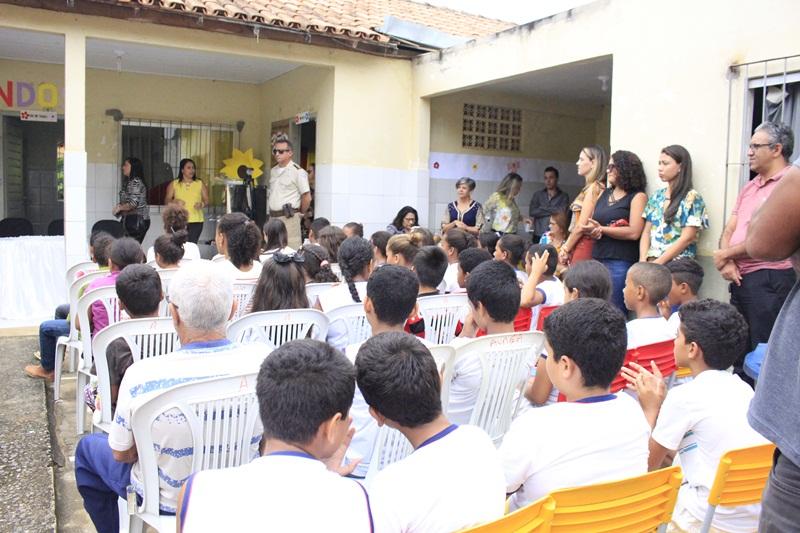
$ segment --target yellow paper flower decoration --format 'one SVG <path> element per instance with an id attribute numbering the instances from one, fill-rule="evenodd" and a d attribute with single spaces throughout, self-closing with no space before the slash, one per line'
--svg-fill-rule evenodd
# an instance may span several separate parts
<path id="1" fill-rule="evenodd" d="M 220 172 L 230 179 L 237 179 L 242 180 L 246 174 L 247 170 L 252 170 L 251 175 L 254 180 L 261 176 L 263 172 L 261 169 L 263 165 L 263 161 L 253 158 L 253 149 L 251 148 L 244 152 L 234 148 L 232 157 L 223 161 L 225 165 Z"/>

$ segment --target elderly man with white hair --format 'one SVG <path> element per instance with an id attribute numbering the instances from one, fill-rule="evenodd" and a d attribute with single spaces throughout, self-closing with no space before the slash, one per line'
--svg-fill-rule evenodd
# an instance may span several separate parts
<path id="1" fill-rule="evenodd" d="M 131 427 L 131 402 L 135 399 L 152 397 L 175 385 L 202 379 L 250 372 L 257 373 L 270 348 L 260 344 L 240 345 L 231 342 L 225 338 L 226 323 L 236 310 L 230 280 L 217 264 L 203 262 L 180 269 L 170 283 L 168 299 L 175 327 L 181 342 L 181 349 L 170 355 L 142 360 L 129 367 L 121 383 L 113 423 L 109 434 L 90 434 L 79 441 L 75 454 L 75 472 L 78 489 L 84 501 L 84 506 L 99 532 L 118 532 L 118 497 L 126 497 L 126 487 L 131 484 L 142 497 L 141 474 Z M 154 442 L 159 445 L 160 505 L 162 514 L 175 514 L 177 494 L 191 472 L 192 454 L 192 435 L 181 416 L 160 415 L 153 426 Z M 257 443 L 253 443 L 253 452 L 257 452 Z"/>

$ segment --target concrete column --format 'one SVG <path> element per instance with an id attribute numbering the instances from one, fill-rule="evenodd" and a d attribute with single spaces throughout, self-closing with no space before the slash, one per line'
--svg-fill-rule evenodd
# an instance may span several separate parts
<path id="1" fill-rule="evenodd" d="M 65 90 L 64 120 L 65 136 L 64 182 L 64 226 L 66 261 L 67 267 L 77 262 L 88 258 L 86 210 L 87 162 L 85 142 L 86 92 L 86 36 L 78 30 L 65 33 L 65 74 L 64 78 Z"/>

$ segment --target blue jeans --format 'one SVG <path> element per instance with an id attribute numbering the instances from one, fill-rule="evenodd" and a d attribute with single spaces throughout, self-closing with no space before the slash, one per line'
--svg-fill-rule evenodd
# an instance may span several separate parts
<path id="1" fill-rule="evenodd" d="M 621 260 L 601 259 L 600 262 L 607 267 L 610 273 L 612 283 L 611 302 L 616 306 L 627 316 L 628 312 L 625 305 L 623 295 L 623 290 L 628 269 L 634 264 L 632 262 Z"/>
<path id="2" fill-rule="evenodd" d="M 85 436 L 79 441 L 75 454 L 75 473 L 77 488 L 83 499 L 84 506 L 98 532 L 103 533 L 119 533 L 119 515 L 117 501 L 119 497 L 126 498 L 132 464 L 122 463 L 115 460 L 108 442 L 108 434 L 96 433 Z"/>
<path id="3" fill-rule="evenodd" d="M 58 319 L 44 321 L 40 324 L 39 331 L 39 339 L 41 358 L 41 365 L 43 369 L 49 372 L 54 370 L 55 364 L 55 349 L 58 337 L 69 335 L 70 327 L 69 321 Z"/>

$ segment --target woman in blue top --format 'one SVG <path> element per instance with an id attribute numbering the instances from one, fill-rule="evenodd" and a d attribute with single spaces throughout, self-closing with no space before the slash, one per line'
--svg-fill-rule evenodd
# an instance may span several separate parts
<path id="1" fill-rule="evenodd" d="M 692 188 L 692 164 L 689 152 L 681 145 L 672 145 L 662 149 L 658 164 L 659 178 L 668 185 L 658 190 L 650 197 L 642 215 L 646 222 L 640 242 L 640 261 L 653 261 L 660 264 L 665 264 L 678 257 L 697 257 L 697 241 L 701 230 L 708 228 L 708 218 L 704 201 L 699 193 Z"/>
<path id="2" fill-rule="evenodd" d="M 476 187 L 476 183 L 473 179 L 466 177 L 462 177 L 456 182 L 457 200 L 448 204 L 445 210 L 441 225 L 442 235 L 451 229 L 458 228 L 474 235 L 478 234 L 485 221 L 483 211 L 481 204 L 471 198 L 472 193 Z"/>

